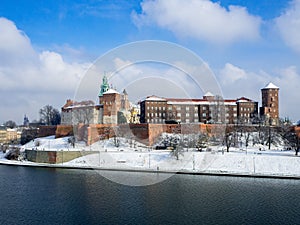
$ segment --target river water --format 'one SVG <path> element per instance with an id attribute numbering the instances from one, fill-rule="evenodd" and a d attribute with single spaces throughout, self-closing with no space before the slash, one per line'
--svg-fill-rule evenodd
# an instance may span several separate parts
<path id="1" fill-rule="evenodd" d="M 99 175 L 96 171 L 88 170 L 36 168 L 0 165 L 0 224 L 77 224 L 209 224 L 300 224 L 300 181 L 296 180 L 228 177 L 187 175 L 175 175 L 164 181 L 153 185 L 138 187 L 127 186 L 115 183 Z M 140 179 L 148 174 L 124 172 L 110 172 L 120 176 L 125 175 L 135 179 Z"/>

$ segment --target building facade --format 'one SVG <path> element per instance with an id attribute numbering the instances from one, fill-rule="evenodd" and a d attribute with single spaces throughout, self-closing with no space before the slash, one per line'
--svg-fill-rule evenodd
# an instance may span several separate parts
<path id="1" fill-rule="evenodd" d="M 140 122 L 143 123 L 224 123 L 233 124 L 242 121 L 245 123 L 252 123 L 253 118 L 257 117 L 258 111 L 258 103 L 249 99 L 244 97 L 237 99 L 226 99 L 224 100 L 217 96 L 213 96 L 211 93 L 207 93 L 202 99 L 187 99 L 167 98 L 163 98 L 155 96 L 150 96 L 140 102 Z"/>
<path id="2" fill-rule="evenodd" d="M 8 128 L 4 126 L 0 126 L 0 143 L 3 144 L 16 144 L 20 143 L 21 135 L 22 132 L 21 131 L 19 128 Z"/>
<path id="3" fill-rule="evenodd" d="M 68 99 L 65 104 L 61 109 L 61 124 L 67 125 L 84 124 L 98 124 L 103 122 L 103 106 L 101 105 L 95 105 L 93 101 L 90 100 L 86 101 L 76 102 L 69 99 Z"/>

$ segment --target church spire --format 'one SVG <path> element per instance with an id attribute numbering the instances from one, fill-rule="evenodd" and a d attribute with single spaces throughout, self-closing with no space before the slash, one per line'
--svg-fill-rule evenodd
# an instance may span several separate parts
<path id="1" fill-rule="evenodd" d="M 104 74 L 104 75 L 102 79 L 102 83 L 100 88 L 99 97 L 102 97 L 104 92 L 106 92 L 109 88 L 108 80 L 105 73 Z"/>

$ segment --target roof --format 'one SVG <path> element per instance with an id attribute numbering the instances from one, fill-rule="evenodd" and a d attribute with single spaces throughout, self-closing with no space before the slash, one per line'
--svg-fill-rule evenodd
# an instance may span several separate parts
<path id="1" fill-rule="evenodd" d="M 241 97 L 236 100 L 238 102 L 254 102 L 254 101 L 248 98 L 244 97 Z"/>
<path id="2" fill-rule="evenodd" d="M 207 92 L 204 96 L 205 97 L 214 97 L 214 96 L 211 92 Z"/>
<path id="3" fill-rule="evenodd" d="M 79 102 L 73 101 L 69 99 L 68 99 L 66 103 L 62 108 L 65 109 L 77 108 L 84 107 L 94 106 L 96 104 L 91 100 L 87 100 Z"/>
<path id="4" fill-rule="evenodd" d="M 154 95 L 150 96 L 148 96 L 144 99 L 141 101 L 166 101 L 166 99 L 164 98 L 159 97 Z"/>
<path id="5" fill-rule="evenodd" d="M 111 88 L 109 89 L 105 92 L 102 94 L 119 94 L 119 92 Z"/>
<path id="6" fill-rule="evenodd" d="M 263 89 L 279 89 L 279 87 L 278 87 L 271 82 L 267 84 Z"/>

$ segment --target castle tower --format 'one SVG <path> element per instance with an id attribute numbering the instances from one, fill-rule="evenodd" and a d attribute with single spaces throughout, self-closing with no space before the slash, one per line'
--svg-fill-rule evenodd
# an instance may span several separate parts
<path id="1" fill-rule="evenodd" d="M 261 89 L 262 97 L 262 106 L 260 109 L 260 115 L 268 121 L 272 125 L 278 125 L 279 121 L 279 87 L 270 82 L 270 83 L 265 86 L 265 87 Z"/>
<path id="2" fill-rule="evenodd" d="M 108 89 L 107 91 L 103 93 L 103 95 L 99 98 L 100 100 L 100 104 L 103 105 L 103 123 L 106 124 L 117 124 L 118 122 L 118 112 L 120 111 L 121 105 L 120 93 L 113 89 Z"/>
<path id="3" fill-rule="evenodd" d="M 124 88 L 123 93 L 121 96 L 121 109 L 127 111 L 129 111 L 130 107 L 130 104 L 128 99 L 128 95 L 125 89 Z"/>

